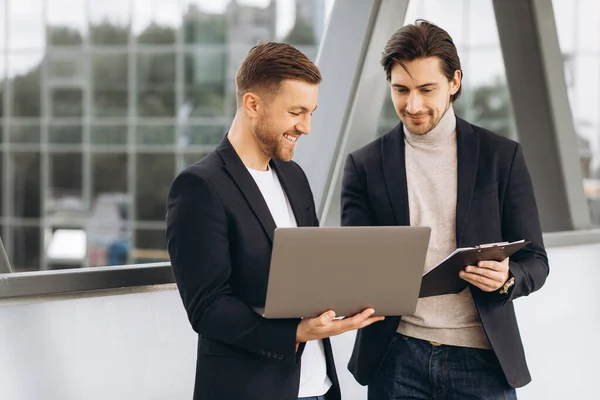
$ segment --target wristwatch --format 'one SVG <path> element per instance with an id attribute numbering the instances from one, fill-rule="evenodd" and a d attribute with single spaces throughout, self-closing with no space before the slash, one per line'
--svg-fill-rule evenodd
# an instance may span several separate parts
<path id="1" fill-rule="evenodd" d="M 509 271 L 509 277 L 502 287 L 500 288 L 499 293 L 503 295 L 508 293 L 510 288 L 514 285 L 515 281 L 515 279 Z"/>

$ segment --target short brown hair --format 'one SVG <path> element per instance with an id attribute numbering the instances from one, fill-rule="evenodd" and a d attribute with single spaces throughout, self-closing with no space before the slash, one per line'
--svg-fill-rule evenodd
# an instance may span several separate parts
<path id="1" fill-rule="evenodd" d="M 239 107 L 243 95 L 249 91 L 264 89 L 274 93 L 278 91 L 283 80 L 290 79 L 301 80 L 311 84 L 319 84 L 322 80 L 320 72 L 316 65 L 301 52 L 292 46 L 284 43 L 270 42 L 263 42 L 252 48 L 242 63 L 236 75 L 237 101 Z"/>
<path id="2" fill-rule="evenodd" d="M 391 81 L 391 71 L 395 63 L 400 63 L 426 57 L 437 57 L 441 60 L 443 72 L 449 81 L 453 79 L 456 69 L 462 72 L 459 56 L 458 58 L 457 50 L 450 35 L 443 29 L 425 20 L 419 19 L 413 24 L 406 25 L 395 32 L 387 43 L 381 58 L 381 63 L 386 73 L 387 80 Z M 456 93 L 450 97 L 452 102 L 459 98 L 462 90 L 462 84 Z"/>

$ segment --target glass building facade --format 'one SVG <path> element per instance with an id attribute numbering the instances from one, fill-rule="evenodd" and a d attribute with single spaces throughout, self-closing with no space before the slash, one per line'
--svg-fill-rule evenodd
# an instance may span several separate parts
<path id="1" fill-rule="evenodd" d="M 230 125 L 235 109 L 234 73 L 250 48 L 259 40 L 279 40 L 295 45 L 314 61 L 334 0 L 0 0 L 0 233 L 15 271 L 123 264 L 167 260 L 164 232 L 165 199 L 174 174 L 215 148 Z M 491 0 L 414 0 L 409 3 L 406 23 L 422 17 L 442 26 L 454 37 L 464 70 L 463 95 L 455 105 L 457 114 L 472 122 L 517 140 Z M 584 184 L 594 223 L 600 226 L 600 3 L 594 0 L 553 0 L 573 114 L 578 135 Z M 383 107 L 378 133 L 386 132 L 399 121 L 388 99 Z"/>

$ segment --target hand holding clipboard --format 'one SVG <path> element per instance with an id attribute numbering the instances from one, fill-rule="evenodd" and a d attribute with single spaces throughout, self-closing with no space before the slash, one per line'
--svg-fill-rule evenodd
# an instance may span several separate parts
<path id="1" fill-rule="evenodd" d="M 462 248 L 457 249 L 439 264 L 423 276 L 419 297 L 427 297 L 454 293 L 458 293 L 464 289 L 468 283 L 459 276 L 459 272 L 469 265 L 477 265 L 478 262 L 490 260 L 497 261 L 501 261 L 515 253 L 530 243 L 529 241 L 521 240 L 520 241 L 483 244 L 478 246 Z"/>

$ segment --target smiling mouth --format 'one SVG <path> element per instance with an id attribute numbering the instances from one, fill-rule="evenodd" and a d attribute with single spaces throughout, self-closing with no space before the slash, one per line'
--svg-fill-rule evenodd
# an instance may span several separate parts
<path id="1" fill-rule="evenodd" d="M 289 143 L 294 144 L 295 144 L 298 139 L 298 137 L 292 136 L 287 134 L 283 134 L 283 135 Z"/>

